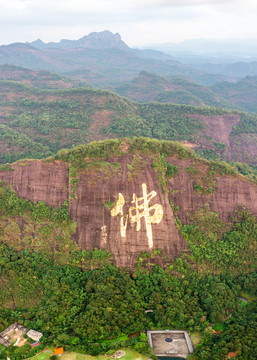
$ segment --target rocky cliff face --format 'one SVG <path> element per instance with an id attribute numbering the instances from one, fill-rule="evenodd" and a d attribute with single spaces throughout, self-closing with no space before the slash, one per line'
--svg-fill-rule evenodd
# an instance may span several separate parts
<path id="1" fill-rule="evenodd" d="M 256 166 L 257 162 L 257 135 L 254 133 L 249 133 L 233 134 L 232 129 L 240 123 L 240 115 L 231 113 L 231 114 L 218 115 L 214 116 L 196 116 L 204 125 L 204 128 L 198 132 L 198 133 L 195 137 L 196 142 L 195 147 L 202 150 L 205 149 L 212 149 L 218 152 L 220 152 L 221 158 L 227 161 L 233 161 L 250 163 Z M 217 146 L 215 149 L 215 143 L 225 144 L 224 150 L 218 151 Z M 191 117 L 196 118 L 193 114 Z"/>
<path id="2" fill-rule="evenodd" d="M 182 161 L 174 158 L 168 159 L 178 166 L 180 170 L 171 181 L 169 188 L 173 191 L 171 195 L 171 200 L 175 205 L 179 207 L 178 216 L 183 223 L 187 223 L 189 220 L 189 213 L 193 212 L 206 204 L 209 204 L 212 211 L 218 212 L 222 220 L 226 221 L 230 213 L 239 205 L 243 205 L 250 209 L 255 214 L 257 214 L 257 186 L 252 184 L 241 177 L 234 177 L 226 175 L 220 176 L 222 175 L 215 176 L 215 183 L 213 186 L 213 190 L 208 195 L 194 190 L 196 185 L 197 184 L 201 183 L 202 178 L 206 176 L 208 169 L 201 166 L 201 169 L 197 175 L 191 175 L 187 169 L 195 165 L 190 161 L 190 165 L 187 159 Z"/>
<path id="3" fill-rule="evenodd" d="M 112 252 L 118 265 L 127 266 L 132 266 L 134 261 L 133 253 L 139 255 L 142 250 L 163 249 L 166 255 L 173 258 L 186 246 L 185 241 L 180 238 L 176 227 L 172 210 L 169 204 L 168 196 L 163 194 L 158 185 L 158 175 L 151 167 L 150 159 L 145 159 L 145 165 L 136 176 L 128 177 L 127 165 L 132 162 L 132 155 L 119 159 L 112 159 L 120 161 L 121 167 L 120 172 L 106 180 L 104 174 L 98 174 L 97 179 L 92 179 L 86 172 L 81 176 L 76 192 L 76 199 L 70 203 L 70 216 L 77 221 L 77 231 L 74 237 L 82 248 L 89 249 L 95 247 L 106 248 Z M 111 200 L 115 205 L 111 210 L 105 206 Z"/>
<path id="4" fill-rule="evenodd" d="M 121 156 L 112 156 L 99 167 L 87 167 L 77 175 L 78 183 L 76 187 L 68 172 L 68 164 L 61 161 L 46 162 L 38 160 L 13 164 L 13 171 L 0 171 L 0 179 L 7 183 L 12 185 L 19 196 L 34 201 L 41 200 L 52 206 L 58 206 L 69 198 L 69 209 L 71 218 L 77 222 L 77 228 L 73 238 L 82 249 L 105 248 L 112 252 L 117 265 L 132 267 L 136 259 L 142 250 L 151 251 L 158 248 L 162 249 L 164 254 L 170 258 L 176 257 L 182 250 L 188 248 L 185 240 L 181 238 L 175 223 L 175 219 L 170 202 L 179 207 L 178 216 L 183 224 L 189 221 L 188 213 L 208 203 L 212 211 L 217 211 L 224 220 L 237 205 L 243 204 L 257 215 L 257 186 L 240 177 L 215 175 L 208 175 L 208 166 L 195 159 L 185 158 L 181 160 L 175 155 L 167 158 L 168 162 L 178 167 L 178 172 L 167 182 L 165 194 L 160 186 L 160 175 L 152 168 L 152 157 L 141 154 L 136 166 L 133 166 L 136 155 L 126 153 Z M 209 193 L 196 191 L 198 184 L 212 188 Z"/>
<path id="5" fill-rule="evenodd" d="M 20 197 L 27 199 L 33 202 L 38 201 L 44 201 L 47 205 L 56 207 L 61 205 L 64 201 L 68 199 L 68 176 L 67 163 L 56 161 L 53 163 L 41 161 L 26 160 L 12 165 L 13 171 L 8 171 L 0 172 L 0 179 L 1 179 L 8 184 L 12 184 L 14 189 Z"/>

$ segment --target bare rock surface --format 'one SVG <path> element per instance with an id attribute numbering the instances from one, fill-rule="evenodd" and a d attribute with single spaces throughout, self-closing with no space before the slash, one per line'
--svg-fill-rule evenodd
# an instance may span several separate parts
<path id="1" fill-rule="evenodd" d="M 144 162 L 140 170 L 131 174 L 128 169 L 134 156 L 130 154 L 118 156 L 108 159 L 109 163 L 115 162 L 120 164 L 119 170 L 108 174 L 101 170 L 85 170 L 78 175 L 79 179 L 75 192 L 75 198 L 71 197 L 73 184 L 69 180 L 68 164 L 60 161 L 48 162 L 41 160 L 19 162 L 12 165 L 13 171 L 0 171 L 0 179 L 11 185 L 20 197 L 35 201 L 42 201 L 51 206 L 59 206 L 69 198 L 69 209 L 71 218 L 77 222 L 77 228 L 73 238 L 82 249 L 104 248 L 112 252 L 117 265 L 131 267 L 142 250 L 151 251 L 155 249 L 162 249 L 164 255 L 172 259 L 187 247 L 185 240 L 181 238 L 175 223 L 175 219 L 170 201 L 179 209 L 177 214 L 182 223 L 188 222 L 188 214 L 207 203 L 212 211 L 218 212 L 224 221 L 238 204 L 244 205 L 257 215 L 257 186 L 240 177 L 215 175 L 215 189 L 212 193 L 205 195 L 198 193 L 194 190 L 195 179 L 185 168 L 195 165 L 195 160 L 186 158 L 180 159 L 176 156 L 168 158 L 169 163 L 178 166 L 178 171 L 170 181 L 164 194 L 159 184 L 158 174 L 152 167 L 152 159 L 144 154 Z"/>
<path id="2" fill-rule="evenodd" d="M 178 172 L 170 182 L 169 186 L 169 190 L 172 191 L 171 198 L 174 205 L 179 207 L 178 215 L 183 224 L 189 221 L 189 213 L 198 209 L 208 203 L 211 210 L 219 213 L 220 217 L 225 221 L 234 208 L 239 205 L 243 205 L 251 210 L 251 212 L 257 215 L 257 186 L 249 182 L 242 177 L 223 175 L 216 175 L 215 182 L 215 189 L 212 193 L 205 195 L 198 193 L 194 190 L 194 186 L 197 182 L 185 169 L 190 165 L 188 159 L 181 160 L 170 158 L 169 161 L 178 166 L 179 170 Z"/>
<path id="3" fill-rule="evenodd" d="M 43 201 L 50 206 L 60 206 L 64 201 L 68 199 L 68 177 L 67 164 L 59 161 L 52 162 L 48 162 L 37 160 L 25 160 L 27 161 L 22 161 L 12 164 L 13 171 L 5 171 L 0 173 L 0 179 L 1 179 L 8 184 L 13 185 L 14 189 L 20 197 L 25 198 L 33 202 L 38 201 Z"/>

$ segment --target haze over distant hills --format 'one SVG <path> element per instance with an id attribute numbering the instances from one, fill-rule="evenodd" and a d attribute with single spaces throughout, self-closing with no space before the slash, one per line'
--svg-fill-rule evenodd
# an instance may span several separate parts
<path id="1" fill-rule="evenodd" d="M 121 38 L 120 34 L 117 33 L 115 34 L 107 30 L 100 32 L 94 32 L 84 36 L 77 40 L 71 40 L 63 39 L 58 42 L 53 42 L 45 43 L 39 39 L 27 44 L 29 44 L 39 49 L 65 49 L 86 48 L 102 50 L 107 49 L 112 49 L 112 48 L 135 54 L 136 55 L 143 58 L 150 58 L 162 60 L 170 60 L 173 58 L 171 56 L 162 52 L 157 50 L 145 49 L 139 50 L 130 48 Z"/>
<path id="2" fill-rule="evenodd" d="M 188 63 L 203 63 L 207 62 L 214 63 L 229 63 L 239 61 L 249 62 L 257 59 L 257 39 L 225 39 L 221 40 L 215 39 L 189 39 L 179 43 L 152 44 L 150 48 L 161 51 L 176 57 Z"/>
<path id="3" fill-rule="evenodd" d="M 257 77 L 244 76 L 249 71 L 255 71 L 255 63 L 243 63 L 241 68 L 235 64 L 222 64 L 198 65 L 199 69 L 186 65 L 163 53 L 150 50 L 136 50 L 129 47 L 123 42 L 119 34 L 104 31 L 99 33 L 92 33 L 78 40 L 62 40 L 58 43 L 43 43 L 40 39 L 32 43 L 17 43 L 0 47 L 0 81 L 0 88 L 2 109 L 0 115 L 2 135 L 0 145 L 4 162 L 27 156 L 41 157 L 52 154 L 62 147 L 69 147 L 92 140 L 123 136 L 145 136 L 176 140 L 185 140 L 194 142 L 203 155 L 210 157 L 218 155 L 225 159 L 241 161 L 256 164 L 256 115 L 240 114 L 234 110 L 216 109 L 221 107 L 257 112 Z M 89 84 L 95 87 L 111 90 L 134 101 L 185 104 L 201 107 L 197 108 L 174 107 L 162 104 L 136 104 L 121 98 L 109 92 L 104 93 L 80 89 L 58 91 L 53 93 L 41 92 L 33 87 L 48 89 L 88 88 Z M 201 125 L 209 131 L 194 137 L 186 122 L 190 120 L 194 122 L 196 117 Z M 209 66 L 213 68 L 212 74 L 207 72 Z M 54 135 L 51 130 L 60 122 L 57 127 Z M 222 139 L 221 134 L 226 134 L 226 138 Z M 98 104 L 101 98 L 104 103 Z"/>
<path id="4" fill-rule="evenodd" d="M 255 45 L 257 41 L 253 40 L 246 42 L 238 40 L 225 40 L 227 41 L 197 39 L 189 40 L 179 44 L 168 44 L 154 45 L 154 49 L 134 49 L 129 47 L 121 38 L 119 33 L 114 34 L 107 30 L 100 32 L 93 32 L 77 40 L 64 39 L 58 42 L 45 43 L 39 39 L 30 43 L 16 43 L 8 45 L 0 46 L 0 64 L 11 64 L 37 70 L 44 70 L 63 74 L 89 83 L 94 86 L 102 88 L 111 88 L 133 79 L 142 71 L 150 72 L 162 76 L 172 78 L 182 77 L 187 80 L 206 86 L 210 86 L 222 81 L 235 82 L 246 76 L 257 76 L 257 51 Z"/>
<path id="5" fill-rule="evenodd" d="M 40 40 L 30 43 L 18 43 L 2 46 L 0 48 L 0 64 L 10 64 L 38 70 L 44 70 L 56 72 L 90 82 L 91 84 L 99 87 L 114 86 L 126 81 L 133 79 L 139 72 L 144 70 L 155 73 L 159 75 L 171 77 L 183 77 L 199 83 L 203 85 L 211 85 L 219 81 L 232 81 L 237 79 L 218 74 L 210 74 L 200 69 L 195 69 L 178 61 L 169 55 L 156 51 L 148 49 L 142 50 L 132 49 L 123 42 L 119 34 L 113 34 L 107 30 L 99 33 L 92 33 L 77 40 L 62 40 L 58 43 L 51 43 L 45 44 Z"/>

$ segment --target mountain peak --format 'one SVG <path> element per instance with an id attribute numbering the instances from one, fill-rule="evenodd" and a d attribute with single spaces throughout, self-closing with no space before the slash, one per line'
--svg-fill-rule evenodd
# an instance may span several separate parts
<path id="1" fill-rule="evenodd" d="M 118 41 L 122 41 L 121 38 L 120 34 L 118 33 L 115 34 L 108 30 L 103 30 L 105 31 L 97 32 L 93 32 L 83 37 L 84 38 L 105 39 L 109 39 Z"/>
<path id="2" fill-rule="evenodd" d="M 116 48 L 123 50 L 129 50 L 129 48 L 121 38 L 120 34 L 118 33 L 114 34 L 108 30 L 104 30 L 106 31 L 97 32 L 93 32 L 88 35 L 85 36 L 78 40 L 77 41 L 80 47 L 85 47 L 97 49 Z"/>
<path id="3" fill-rule="evenodd" d="M 63 39 L 59 42 L 55 42 L 45 43 L 38 39 L 30 44 L 40 49 L 49 48 L 69 49 L 76 48 L 89 48 L 103 50 L 101 49 L 117 48 L 121 50 L 126 51 L 130 50 L 130 49 L 121 38 L 119 33 L 114 34 L 108 30 L 98 32 L 93 32 L 77 40 L 71 40 Z"/>

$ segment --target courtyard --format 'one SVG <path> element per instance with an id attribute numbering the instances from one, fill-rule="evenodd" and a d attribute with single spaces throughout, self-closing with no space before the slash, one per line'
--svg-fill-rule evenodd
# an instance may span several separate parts
<path id="1" fill-rule="evenodd" d="M 190 338 L 187 332 L 182 330 L 156 330 L 152 331 L 147 331 L 148 340 L 150 345 L 153 349 L 156 356 L 163 357 L 179 357 L 186 358 L 189 354 L 193 353 L 193 346 Z"/>

